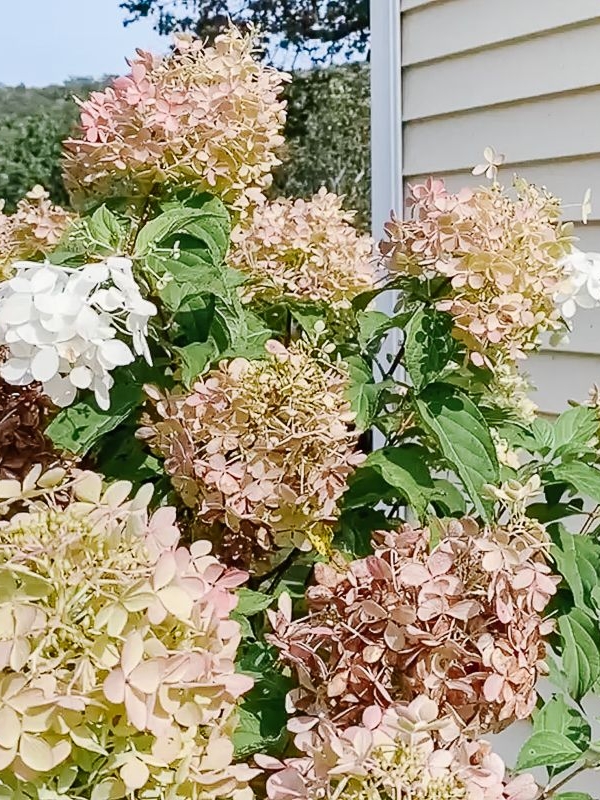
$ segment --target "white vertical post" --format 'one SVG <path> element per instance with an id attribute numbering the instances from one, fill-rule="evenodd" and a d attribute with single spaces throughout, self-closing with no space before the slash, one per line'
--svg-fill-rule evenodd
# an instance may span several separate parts
<path id="1" fill-rule="evenodd" d="M 399 215 L 402 211 L 402 103 L 401 80 L 401 23 L 400 0 L 370 0 L 370 18 L 371 38 L 370 61 L 371 111 L 371 160 L 372 176 L 371 189 L 372 229 L 374 238 L 378 240 L 382 237 L 384 224 L 389 218 L 390 210 L 394 209 Z"/>
<path id="2" fill-rule="evenodd" d="M 389 219 L 391 209 L 401 216 L 403 208 L 402 115 L 401 58 L 401 17 L 400 0 L 370 0 L 370 27 L 371 31 L 370 66 L 371 108 L 371 190 L 372 234 L 376 242 L 382 239 L 385 222 Z M 382 355 L 394 356 L 400 345 L 401 338 L 398 329 L 393 328 L 384 345 Z M 378 297 L 377 306 L 382 311 L 392 315 L 395 301 L 395 292 L 386 292 Z M 401 379 L 403 370 L 399 369 L 396 375 Z"/>

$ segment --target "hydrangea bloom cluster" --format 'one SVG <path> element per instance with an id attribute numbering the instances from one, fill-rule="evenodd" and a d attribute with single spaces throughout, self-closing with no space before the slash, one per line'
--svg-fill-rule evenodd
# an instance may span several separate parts
<path id="1" fill-rule="evenodd" d="M 464 189 L 457 194 L 449 193 L 441 180 L 430 179 L 424 184 L 411 187 L 407 202 L 412 214 L 406 221 L 394 218 L 386 226 L 387 240 L 380 245 L 391 273 L 428 279 L 439 277 L 447 279 L 447 290 L 439 292 L 438 308 L 450 313 L 454 319 L 455 337 L 465 343 L 474 364 L 491 366 L 501 355 L 512 360 L 525 357 L 536 345 L 542 332 L 560 330 L 562 324 L 555 297 L 567 273 L 564 260 L 571 250 L 570 238 L 560 224 L 560 203 L 553 196 L 521 180 L 516 181 L 516 198 L 511 198 L 498 184 L 474 190 Z"/>
<path id="2" fill-rule="evenodd" d="M 245 580 L 245 573 L 224 568 L 210 553 L 210 544 L 199 540 L 190 550 L 180 547 L 174 509 L 164 507 L 150 517 L 147 508 L 152 492 L 146 486 L 130 501 L 131 484 L 121 481 L 104 490 L 100 476 L 87 472 L 67 476 L 61 468 L 44 473 L 38 466 L 22 481 L 0 482 L 0 548 L 0 785 L 23 791 L 46 789 L 48 797 L 66 784 L 69 796 L 159 798 L 247 798 L 247 781 L 255 772 L 245 765 L 232 765 L 232 739 L 237 699 L 253 684 L 250 678 L 234 673 L 234 660 L 240 637 L 239 625 L 228 617 L 238 600 L 231 590 Z"/>
<path id="3" fill-rule="evenodd" d="M 353 213 L 344 211 L 341 198 L 323 188 L 309 200 L 299 199 L 295 200 L 281 199 L 257 206 L 250 217 L 239 224 L 232 233 L 231 265 L 248 274 L 249 280 L 243 287 L 245 301 L 259 300 L 267 303 L 280 302 L 282 297 L 326 303 L 335 309 L 348 308 L 354 296 L 373 287 L 374 276 L 371 263 L 373 243 L 370 237 L 359 235 L 352 224 Z"/>
<path id="4" fill-rule="evenodd" d="M 337 501 L 345 489 L 348 476 L 364 457 L 355 451 L 358 434 L 348 427 L 355 417 L 345 397 L 348 375 L 342 367 L 314 356 L 309 346 L 300 341 L 287 348 L 274 341 L 267 344 L 268 358 L 252 361 L 239 358 L 223 363 L 196 383 L 191 395 L 163 395 L 151 387 L 148 392 L 154 402 L 155 418 L 148 417 L 139 435 L 150 441 L 152 447 L 165 458 L 165 468 L 186 505 L 196 509 L 197 518 L 202 524 L 220 526 L 219 550 L 227 562 L 249 564 L 257 571 L 270 560 L 274 549 L 298 548 L 310 550 L 311 544 L 325 553 L 331 537 L 331 527 L 337 515 Z"/>
<path id="5" fill-rule="evenodd" d="M 38 185 L 33 188 L 17 205 L 15 213 L 9 215 L 2 213 L 3 201 L 0 205 L 0 280 L 10 276 L 12 261 L 33 258 L 36 254 L 49 252 L 59 242 L 71 219 L 71 215 L 62 208 L 51 203 L 48 192 Z"/>
<path id="6" fill-rule="evenodd" d="M 10 478 L 23 478 L 33 464 L 38 463 L 47 465 L 56 459 L 56 454 L 43 432 L 48 420 L 50 405 L 49 399 L 40 391 L 39 385 L 15 387 L 0 379 L 0 480 Z"/>
<path id="7" fill-rule="evenodd" d="M 591 309 L 600 306 L 600 254 L 592 252 L 586 253 L 574 248 L 572 253 L 565 259 L 564 266 L 567 274 L 565 279 L 560 285 L 556 300 L 561 309 L 562 316 L 567 320 L 571 320 L 578 308 Z"/>
<path id="8" fill-rule="evenodd" d="M 132 363 L 135 353 L 144 356 L 150 363 L 150 355 L 146 339 L 148 319 L 157 312 L 155 306 L 141 296 L 132 272 L 132 262 L 127 258 L 112 257 L 101 263 L 90 264 L 76 269 L 54 266 L 48 263 L 16 262 L 14 277 L 0 285 L 0 344 L 5 345 L 9 356 L 0 369 L 0 376 L 10 385 L 25 386 L 37 381 L 55 404 L 62 407 L 72 404 L 78 389 L 93 389 L 99 408 L 107 409 L 111 403 L 109 393 L 114 381 L 110 373 L 115 367 Z M 119 337 L 125 337 L 132 342 L 133 352 L 128 342 Z"/>
<path id="9" fill-rule="evenodd" d="M 500 357 L 494 365 L 493 377 L 490 383 L 486 388 L 485 398 L 490 400 L 497 408 L 506 413 L 509 417 L 513 417 L 525 423 L 532 423 L 536 418 L 538 407 L 531 399 L 530 394 L 533 388 L 527 377 L 523 374 L 515 363 L 504 357 Z"/>
<path id="10" fill-rule="evenodd" d="M 452 746 L 439 746 L 435 737 L 443 739 L 448 720 L 437 718 L 438 710 L 434 702 L 419 696 L 408 705 L 394 705 L 383 711 L 375 706 L 364 710 L 360 724 L 343 729 L 326 722 L 294 720 L 295 744 L 302 755 L 282 762 L 265 756 L 256 757 L 258 764 L 273 771 L 266 782 L 268 800 L 313 800 L 324 797 L 342 797 L 360 800 L 388 797 L 405 800 L 535 800 L 539 790 L 531 775 L 525 774 L 511 780 L 506 778 L 504 762 L 485 742 L 467 742 Z"/>
<path id="11" fill-rule="evenodd" d="M 81 138 L 67 140 L 64 168 L 65 183 L 77 205 L 89 197 L 148 195 L 155 184 L 183 185 L 217 194 L 225 201 L 242 208 L 262 197 L 261 191 L 270 184 L 272 168 L 280 163 L 275 151 L 284 143 L 281 132 L 285 117 L 285 104 L 277 98 L 286 76 L 254 59 L 252 40 L 232 28 L 209 47 L 187 36 L 176 36 L 173 53 L 163 58 L 141 50 L 130 63 L 132 74 L 114 80 L 107 90 L 92 93 L 90 99 L 81 104 Z"/>
<path id="12" fill-rule="evenodd" d="M 343 572 L 326 563 L 315 566 L 316 585 L 307 589 L 308 617 L 292 622 L 286 611 L 270 612 L 274 632 L 270 640 L 279 648 L 281 657 L 296 668 L 300 686 L 290 697 L 295 709 L 314 716 L 322 713 L 335 722 L 354 723 L 369 705 L 387 707 L 397 700 L 411 700 L 422 693 L 428 695 L 464 731 L 479 732 L 501 728 L 513 720 L 528 718 L 536 702 L 535 682 L 545 672 L 543 636 L 552 630 L 552 623 L 541 616 L 558 583 L 544 561 L 545 530 L 518 515 L 507 527 L 480 530 L 473 520 L 451 521 L 435 546 L 429 530 L 406 526 L 395 532 L 375 533 L 374 555 L 350 563 Z"/>

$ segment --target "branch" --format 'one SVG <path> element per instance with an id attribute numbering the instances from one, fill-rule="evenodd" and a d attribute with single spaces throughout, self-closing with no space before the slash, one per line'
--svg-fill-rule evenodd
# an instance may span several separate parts
<path id="1" fill-rule="evenodd" d="M 589 768 L 587 761 L 583 761 L 579 766 L 570 773 L 564 777 L 553 786 L 547 786 L 538 796 L 538 800 L 546 800 L 552 797 L 562 788 L 579 774 Z"/>

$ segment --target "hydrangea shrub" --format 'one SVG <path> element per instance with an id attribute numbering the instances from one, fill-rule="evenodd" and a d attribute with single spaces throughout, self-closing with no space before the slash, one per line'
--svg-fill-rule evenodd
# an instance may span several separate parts
<path id="1" fill-rule="evenodd" d="M 545 337 L 561 339 L 577 324 L 576 311 L 600 304 L 600 256 L 578 251 L 557 198 L 519 178 L 507 189 L 497 179 L 502 160 L 490 147 L 475 171 L 489 183 L 453 194 L 435 177 L 410 189 L 406 216 L 398 209 L 379 245 L 357 232 L 341 198 L 322 188 L 311 200 L 264 199 L 281 152 L 285 105 L 279 91 L 287 78 L 257 60 L 251 39 L 232 29 L 209 46 L 181 35 L 165 58 L 139 51 L 127 74 L 81 103 L 80 130 L 65 143 L 64 169 L 74 211 L 55 208 L 37 186 L 0 225 L 0 797 L 21 800 L 337 800 L 548 800 L 592 800 L 571 788 L 571 778 L 600 764 L 583 702 L 600 685 L 600 403 L 596 387 L 552 422 L 538 415 L 523 366 Z M 518 722 L 530 724 L 530 735 L 514 765 L 505 764 L 487 737 Z M 376 307 L 383 292 L 396 294 L 392 313 Z"/>

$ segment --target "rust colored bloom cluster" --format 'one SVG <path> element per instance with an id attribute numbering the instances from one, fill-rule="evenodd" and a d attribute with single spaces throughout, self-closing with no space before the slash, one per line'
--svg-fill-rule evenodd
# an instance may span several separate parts
<path id="1" fill-rule="evenodd" d="M 350 563 L 344 572 L 322 563 L 315 566 L 316 585 L 307 589 L 308 616 L 294 622 L 282 611 L 270 613 L 275 632 L 270 639 L 281 650 L 281 657 L 297 669 L 300 687 L 290 698 L 297 710 L 312 715 L 323 714 L 336 722 L 354 723 L 368 705 L 387 707 L 397 700 L 409 701 L 423 693 L 435 701 L 443 714 L 452 716 L 461 731 L 479 734 L 529 716 L 536 702 L 535 682 L 545 670 L 543 637 L 553 625 L 541 617 L 559 579 L 552 577 L 543 557 L 544 542 L 520 520 L 507 527 L 480 530 L 474 520 L 451 521 L 435 545 L 429 530 L 406 526 L 395 532 L 375 533 L 374 555 Z"/>
<path id="2" fill-rule="evenodd" d="M 76 206 L 91 197 L 148 195 L 155 184 L 190 186 L 199 191 L 208 191 L 241 208 L 261 198 L 261 191 L 271 183 L 271 171 L 279 162 L 275 152 L 283 143 L 281 132 L 285 117 L 285 104 L 277 98 L 286 76 L 254 59 L 252 41 L 233 28 L 208 47 L 190 37 L 177 36 L 172 54 L 163 58 L 138 50 L 138 57 L 130 62 L 131 75 L 117 78 L 105 91 L 92 93 L 90 99 L 81 104 L 81 138 L 67 140 L 64 167 L 65 182 Z"/>
<path id="3" fill-rule="evenodd" d="M 296 732 L 295 744 L 301 755 L 280 761 L 267 756 L 257 756 L 256 761 L 264 768 L 273 771 L 267 780 L 266 788 L 268 800 L 311 800 L 341 797 L 363 800 L 385 797 L 406 800 L 533 800 L 538 796 L 539 790 L 532 776 L 524 774 L 512 779 L 507 776 L 503 760 L 484 742 L 466 742 L 439 746 L 447 731 L 449 719 L 439 718 L 435 702 L 419 696 L 408 705 L 395 705 L 382 712 L 378 707 L 370 707 L 363 712 L 360 724 L 345 728 L 338 728 L 327 721 L 293 719 L 289 725 Z"/>
<path id="4" fill-rule="evenodd" d="M 307 344 L 297 341 L 288 348 L 270 341 L 268 358 L 254 361 L 239 358 L 224 363 L 197 382 L 191 395 L 161 395 L 156 389 L 148 388 L 156 412 L 147 418 L 139 435 L 149 441 L 154 450 L 165 458 L 165 468 L 186 505 L 193 508 L 202 525 L 212 526 L 219 550 L 227 561 L 250 564 L 257 571 L 269 563 L 274 551 L 292 548 L 327 550 L 338 511 L 337 502 L 346 487 L 347 478 L 364 456 L 354 451 L 358 434 L 349 427 L 355 418 L 345 397 L 347 374 L 343 368 L 315 355 Z"/>
<path id="5" fill-rule="evenodd" d="M 348 308 L 356 295 L 373 287 L 374 274 L 371 262 L 373 243 L 369 237 L 358 234 L 352 223 L 354 214 L 342 209 L 342 198 L 323 188 L 309 200 L 299 199 L 295 200 L 279 199 L 271 203 L 257 205 L 249 219 L 242 221 L 232 232 L 231 265 L 247 274 L 250 280 L 245 284 L 243 297 L 246 301 L 257 300 L 269 303 L 278 302 L 284 297 L 305 301 L 329 303 L 334 309 Z"/>
<path id="6" fill-rule="evenodd" d="M 512 198 L 497 183 L 474 190 L 464 189 L 455 194 L 448 192 L 442 180 L 429 179 L 425 184 L 412 186 L 407 202 L 411 212 L 407 221 L 394 218 L 386 226 L 387 239 L 380 246 L 390 273 L 424 279 L 445 278 L 448 286 L 439 290 L 438 308 L 450 313 L 454 319 L 455 337 L 465 343 L 474 364 L 491 366 L 501 354 L 511 359 L 522 358 L 535 347 L 541 333 L 560 329 L 562 324 L 555 297 L 567 274 L 562 260 L 571 251 L 571 241 L 560 221 L 560 203 L 555 197 L 521 180 L 515 181 L 516 197 Z"/>
<path id="7" fill-rule="evenodd" d="M 34 464 L 49 465 L 56 457 L 51 444 L 45 437 L 43 432 L 50 408 L 50 401 L 41 391 L 37 384 L 22 387 L 12 386 L 0 379 L 0 479 L 22 479 Z"/>
<path id="8" fill-rule="evenodd" d="M 53 249 L 64 233 L 72 217 L 68 212 L 50 201 L 48 192 L 38 185 L 33 188 L 23 199 L 18 202 L 16 211 L 12 214 L 4 214 L 0 204 L 0 280 L 7 278 L 11 275 L 11 265 L 13 261 L 31 259 L 39 253 L 43 254 Z"/>

